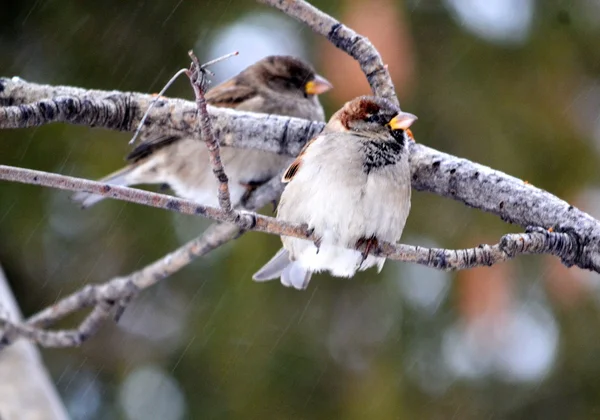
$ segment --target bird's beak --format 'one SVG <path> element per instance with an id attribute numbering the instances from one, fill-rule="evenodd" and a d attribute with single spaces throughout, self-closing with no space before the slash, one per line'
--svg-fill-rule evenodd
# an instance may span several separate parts
<path id="1" fill-rule="evenodd" d="M 399 112 L 393 119 L 389 121 L 388 126 L 393 130 L 407 130 L 417 118 L 415 115 L 409 113 L 403 112 Z"/>
<path id="2" fill-rule="evenodd" d="M 330 82 L 321 76 L 317 74 L 314 79 L 306 83 L 305 88 L 305 92 L 310 95 L 318 95 L 326 92 L 330 90 L 333 86 Z"/>

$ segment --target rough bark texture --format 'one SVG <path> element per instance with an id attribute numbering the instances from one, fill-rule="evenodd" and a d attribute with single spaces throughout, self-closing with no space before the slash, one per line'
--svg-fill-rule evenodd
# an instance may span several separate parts
<path id="1" fill-rule="evenodd" d="M 565 263 L 595 270 L 600 266 L 600 222 L 549 193 L 499 171 L 443 153 L 418 143 L 411 143 L 411 167 L 413 188 L 422 191 L 427 191 L 460 201 L 471 207 L 495 214 L 503 220 L 523 226 L 536 226 L 569 230 L 579 239 L 581 255 Z M 30 83 L 14 79 L 0 79 L 0 102 L 30 104 L 0 108 L 0 128 L 31 126 L 57 121 L 87 124 L 90 120 L 105 128 L 133 131 L 141 116 L 140 110 L 146 106 L 153 96 L 135 93 L 92 91 L 67 87 L 54 87 Z M 322 130 L 324 124 L 292 118 L 235 111 L 209 107 L 214 131 L 223 146 L 251 148 L 292 155 L 297 154 L 306 141 Z M 148 119 L 149 130 L 193 135 L 196 107 L 193 102 L 166 98 L 157 104 Z M 92 114 L 84 118 L 74 112 L 67 112 L 73 102 L 85 104 L 77 108 L 80 112 Z M 39 101 L 48 94 L 70 95 Z M 94 102 L 98 107 L 87 106 Z M 56 109 L 49 112 L 51 106 Z M 3 112 L 7 119 L 2 118 Z"/>
<path id="2" fill-rule="evenodd" d="M 462 202 L 466 205 L 497 215 L 504 221 L 525 227 L 536 226 L 570 233 L 578 242 L 578 254 L 562 262 L 569 266 L 574 265 L 599 272 L 600 263 L 600 222 L 588 214 L 549 193 L 521 180 L 479 164 L 449 155 L 418 144 L 413 144 L 411 148 L 412 187 L 421 191 L 427 191 Z"/>
<path id="3" fill-rule="evenodd" d="M 0 179 L 33 184 L 74 191 L 84 191 L 185 214 L 202 216 L 216 221 L 233 223 L 241 229 L 258 231 L 272 234 L 297 237 L 314 241 L 318 239 L 305 226 L 292 224 L 272 217 L 243 211 L 226 210 L 197 204 L 191 201 L 161 194 L 138 190 L 133 188 L 110 185 L 88 180 L 26 169 L 10 167 L 0 165 Z M 463 269 L 486 265 L 512 258 L 515 254 L 506 248 L 519 249 L 518 253 L 548 253 L 558 256 L 568 266 L 575 265 L 597 271 L 600 269 L 595 262 L 581 259 L 588 251 L 593 255 L 592 249 L 586 250 L 577 233 L 570 226 L 562 227 L 555 226 L 556 232 L 549 232 L 539 227 L 545 234 L 544 238 L 537 238 L 506 235 L 514 243 L 517 239 L 529 244 L 520 248 L 512 245 L 508 246 L 506 240 L 493 247 L 481 247 L 463 250 L 430 249 L 400 244 L 380 243 L 379 248 L 371 252 L 390 259 L 417 263 L 445 270 Z M 256 203 L 258 208 L 267 202 L 275 199 L 279 191 L 275 183 L 269 183 L 261 188 L 273 195 L 267 196 L 261 192 L 264 201 Z M 466 200 L 470 199 L 471 190 L 467 190 L 463 195 Z M 478 171 L 492 171 L 479 164 Z M 458 172 L 452 168 L 448 171 L 454 175 Z M 438 166 L 434 161 L 432 165 L 439 170 Z M 365 246 L 357 248 L 364 250 Z M 570 213 L 577 211 L 573 208 Z"/>
<path id="4" fill-rule="evenodd" d="M 21 341 L 10 348 L 0 352 L 0 420 L 68 420 L 66 411 L 52 383 L 37 349 L 34 344 L 25 341 Z M 0 267 L 0 310 L 2 314 L 17 322 L 21 320 L 20 311 L 4 275 Z"/>
<path id="5" fill-rule="evenodd" d="M 52 86 L 29 83 L 19 78 L 0 78 L 0 129 L 11 129 L 33 127 L 58 122 L 104 128 L 113 130 L 133 132 L 141 120 L 143 113 L 149 106 L 154 97 L 146 94 L 126 92 L 89 90 L 63 86 Z M 296 156 L 307 140 L 319 133 L 325 124 L 296 118 L 239 111 L 223 108 L 218 108 L 208 105 L 214 134 L 223 146 L 259 149 Z M 191 137 L 195 134 L 197 106 L 194 102 L 164 97 L 158 100 L 148 115 L 143 132 L 147 135 L 179 135 Z"/>
<path id="6" fill-rule="evenodd" d="M 203 139 L 209 152 L 210 163 L 215 177 L 219 184 L 218 191 L 218 201 L 221 209 L 230 214 L 232 210 L 229 189 L 228 178 L 221 160 L 220 149 L 220 142 L 213 132 L 210 116 L 207 107 L 207 102 L 205 98 L 205 90 L 208 83 L 205 83 L 205 77 L 207 76 L 194 53 L 190 50 L 189 54 L 192 59 L 192 70 L 187 72 L 193 90 L 196 98 L 197 115 L 199 130 L 197 130 L 198 136 Z"/>

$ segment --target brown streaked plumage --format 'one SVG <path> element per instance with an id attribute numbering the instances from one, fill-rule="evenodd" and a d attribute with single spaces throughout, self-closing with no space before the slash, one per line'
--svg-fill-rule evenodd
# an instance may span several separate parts
<path id="1" fill-rule="evenodd" d="M 290 116 L 312 120 L 324 121 L 324 112 L 316 96 L 332 88 L 326 80 L 316 74 L 311 66 L 299 59 L 288 56 L 269 56 L 252 65 L 233 78 L 207 91 L 206 100 L 210 105 L 248 111 Z M 167 184 L 180 196 L 207 205 L 218 205 L 217 194 L 217 183 L 212 173 L 205 144 L 197 139 L 167 136 L 144 140 L 127 157 L 131 164 L 103 179 L 104 182 L 119 185 L 154 184 Z M 248 189 L 268 180 L 278 173 L 289 161 L 289 157 L 261 151 L 236 149 L 224 147 L 221 151 L 221 158 L 230 181 L 230 193 L 233 206 L 238 204 Z M 104 197 L 83 193 L 73 195 L 74 200 L 82 203 L 82 207 L 89 207 Z"/>

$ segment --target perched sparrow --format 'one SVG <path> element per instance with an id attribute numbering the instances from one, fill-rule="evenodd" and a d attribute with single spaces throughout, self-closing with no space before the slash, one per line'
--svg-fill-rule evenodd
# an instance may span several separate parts
<path id="1" fill-rule="evenodd" d="M 410 208 L 411 187 L 408 142 L 413 139 L 408 127 L 416 120 L 416 116 L 403 112 L 386 99 L 363 96 L 346 103 L 329 121 L 322 133 L 310 141 L 284 174 L 282 181 L 287 184 L 280 201 L 277 218 L 290 222 L 307 225 L 319 239 L 315 242 L 291 237 L 282 237 L 283 247 L 266 265 L 252 277 L 258 282 L 280 277 L 282 284 L 299 289 L 306 288 L 313 272 L 328 271 L 337 277 L 351 277 L 359 270 L 364 270 L 375 265 L 381 270 L 386 259 L 369 255 L 369 251 L 378 245 L 378 240 L 395 243 L 400 239 Z M 366 253 L 361 253 L 353 248 L 366 243 Z"/>
<path id="2" fill-rule="evenodd" d="M 327 92 L 332 86 L 328 81 L 316 74 L 312 67 L 299 59 L 288 56 L 269 56 L 247 68 L 235 77 L 207 91 L 206 100 L 210 105 L 248 111 L 289 116 L 324 122 L 324 113 L 316 95 Z M 169 185 L 177 195 L 207 205 L 218 206 L 217 192 L 218 184 L 213 174 L 206 145 L 197 139 L 170 136 L 142 142 L 126 157 L 132 164 L 104 178 L 103 182 L 124 186 L 156 183 Z M 231 202 L 235 207 L 247 192 L 276 175 L 290 161 L 289 157 L 272 153 L 223 147 L 221 151 L 221 158 L 228 176 Z M 105 197 L 86 193 L 78 193 L 73 196 L 74 200 L 80 202 L 84 208 L 89 207 Z"/>

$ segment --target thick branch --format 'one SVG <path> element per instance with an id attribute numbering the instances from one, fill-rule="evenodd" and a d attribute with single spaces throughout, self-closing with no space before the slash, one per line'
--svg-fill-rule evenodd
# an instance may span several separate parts
<path id="1" fill-rule="evenodd" d="M 236 211 L 228 212 L 224 210 L 202 205 L 186 200 L 166 195 L 149 192 L 126 187 L 121 187 L 83 179 L 13 167 L 0 165 L 0 179 L 46 186 L 75 191 L 83 191 L 191 215 L 199 215 L 218 221 L 231 221 L 242 229 L 259 231 L 276 235 L 290 236 L 313 241 L 318 240 L 307 227 L 293 224 L 260 214 Z M 501 256 L 498 252 L 506 253 L 504 248 L 478 248 L 474 250 L 455 250 L 426 249 L 421 247 L 398 244 L 382 243 L 379 248 L 371 251 L 376 255 L 399 261 L 414 262 L 441 269 L 460 269 L 483 265 L 489 265 L 487 261 L 502 261 L 510 257 L 510 252 L 505 256 Z M 540 253 L 535 250 L 542 249 L 541 253 L 547 253 L 559 256 L 567 266 L 575 265 L 600 272 L 600 266 L 596 263 L 598 257 L 582 260 L 584 244 L 575 230 L 566 226 L 567 233 L 554 232 L 553 235 L 562 235 L 561 244 L 558 248 L 534 246 L 527 247 L 521 253 Z M 275 191 L 272 184 L 268 184 L 269 191 Z M 364 251 L 365 245 L 356 249 Z M 470 265 L 470 261 L 475 261 L 474 265 Z M 481 258 L 473 255 L 482 254 Z M 443 262 L 439 262 L 440 257 Z"/>
<path id="2" fill-rule="evenodd" d="M 0 78 L 0 129 L 11 129 L 33 127 L 58 122 L 105 128 L 113 130 L 133 132 L 142 119 L 143 113 L 156 97 L 140 93 L 88 90 L 73 87 L 40 85 L 26 82 L 19 78 Z M 322 131 L 325 123 L 313 122 L 296 118 L 239 111 L 209 106 L 207 108 L 210 114 L 214 134 L 223 146 L 259 149 L 296 156 L 307 141 Z M 144 134 L 148 137 L 153 136 L 176 135 L 193 138 L 196 125 L 197 105 L 191 101 L 161 97 L 152 108 L 145 122 Z"/>
<path id="3" fill-rule="evenodd" d="M 600 222 L 549 193 L 499 171 L 431 149 L 421 144 L 411 143 L 411 167 L 413 187 L 418 190 L 431 192 L 460 201 L 470 206 L 495 214 L 504 220 L 524 226 L 559 227 L 572 230 L 581 239 L 582 251 L 575 264 L 583 268 L 592 268 L 599 265 L 600 237 Z M 299 119 L 226 110 L 209 107 L 215 132 L 223 145 L 251 148 L 279 153 L 296 154 L 309 137 L 322 130 L 323 124 Z M 85 116 L 70 115 L 73 120 L 89 120 L 111 122 L 106 128 L 127 127 L 129 131 L 142 116 L 137 110 L 147 105 L 153 97 L 140 94 L 93 91 L 64 87 L 53 87 L 28 83 L 18 79 L 0 79 L 0 101 L 23 103 L 53 93 L 66 93 L 82 95 L 76 100 L 82 103 L 102 102 L 107 101 L 118 104 L 115 108 L 99 106 L 84 107 L 81 112 L 92 114 Z M 165 99 L 160 101 L 150 114 L 152 123 L 158 125 L 147 128 L 158 133 L 173 132 L 189 136 L 193 135 L 194 116 L 196 108 L 193 102 L 171 99 Z M 33 114 L 43 115 L 43 122 L 66 121 L 58 117 L 64 114 L 41 112 L 50 102 L 66 110 L 73 97 L 50 100 L 29 105 L 24 112 L 23 106 L 0 107 L 0 128 L 7 126 L 13 127 L 28 126 Z M 7 123 L 2 117 L 2 113 L 20 114 L 15 123 Z M 117 116 L 133 116 L 126 125 Z"/>
<path id="4" fill-rule="evenodd" d="M 369 83 L 375 96 L 383 97 L 399 105 L 391 77 L 379 53 L 367 38 L 359 34 L 303 0 L 257 0 L 260 2 L 277 8 L 307 25 L 315 32 L 326 37 L 331 43 L 354 58 L 359 64 Z"/>
<path id="5" fill-rule="evenodd" d="M 455 157 L 418 144 L 411 144 L 411 155 L 412 187 L 418 190 L 430 192 L 459 201 L 471 207 L 495 214 L 505 221 L 523 226 L 539 226 L 547 229 L 552 228 L 561 231 L 568 231 L 577 236 L 580 244 L 580 253 L 567 265 L 575 265 L 596 271 L 600 263 L 600 222 L 588 214 L 551 194 L 519 179 L 468 160 Z"/>

